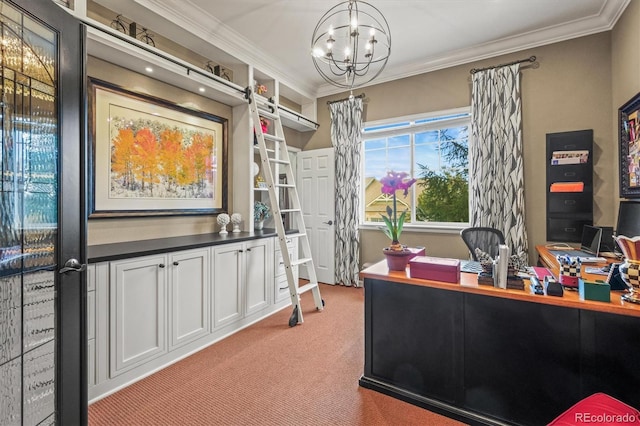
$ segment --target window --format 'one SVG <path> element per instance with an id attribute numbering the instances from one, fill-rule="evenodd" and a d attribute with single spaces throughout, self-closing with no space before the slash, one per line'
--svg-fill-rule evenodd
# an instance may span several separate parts
<path id="1" fill-rule="evenodd" d="M 399 210 L 406 209 L 409 213 L 405 226 L 425 225 L 468 224 L 468 140 L 470 124 L 470 116 L 469 107 L 430 114 L 398 118 L 365 124 L 363 132 L 363 203 L 362 201 L 364 223 L 374 224 L 382 221 L 381 215 L 391 203 L 391 196 L 380 193 L 380 179 L 390 170 L 398 172 L 406 172 L 418 181 L 410 189 L 406 198 L 399 194 L 397 200 Z"/>

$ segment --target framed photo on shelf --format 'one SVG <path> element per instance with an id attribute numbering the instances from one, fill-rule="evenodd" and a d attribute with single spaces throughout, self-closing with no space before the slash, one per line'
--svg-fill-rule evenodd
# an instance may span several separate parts
<path id="1" fill-rule="evenodd" d="M 620 198 L 640 198 L 640 93 L 619 108 L 619 162 L 620 184 Z"/>
<path id="2" fill-rule="evenodd" d="M 142 216 L 196 215 L 215 214 L 227 210 L 227 120 L 214 115 L 181 107 L 161 99 L 128 91 L 114 85 L 90 78 L 90 165 L 89 170 L 90 218 Z"/>

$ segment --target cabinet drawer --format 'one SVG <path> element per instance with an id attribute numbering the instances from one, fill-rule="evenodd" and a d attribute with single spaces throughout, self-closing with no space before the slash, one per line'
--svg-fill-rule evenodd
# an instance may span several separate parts
<path id="1" fill-rule="evenodd" d="M 568 165 L 548 166 L 548 186 L 555 182 L 584 182 L 585 186 L 591 186 L 592 182 L 592 176 L 593 174 L 591 164 L 580 164 L 576 165 Z"/>
<path id="2" fill-rule="evenodd" d="M 286 275 L 283 275 L 276 278 L 275 283 L 275 303 L 279 302 L 289 297 L 289 289 Z"/>
<path id="3" fill-rule="evenodd" d="M 593 211 L 593 203 L 591 193 L 583 193 L 550 193 L 548 199 L 548 204 L 547 208 L 549 213 L 585 213 Z"/>
<path id="4" fill-rule="evenodd" d="M 593 222 L 589 220 L 566 218 L 548 218 L 547 223 L 547 240 L 550 241 L 575 242 L 581 242 L 583 225 L 589 225 Z"/>
<path id="5" fill-rule="evenodd" d="M 281 251 L 276 249 L 274 259 L 274 269 L 276 277 L 285 274 L 285 267 Z M 290 259 L 294 260 L 297 258 L 294 253 L 295 247 L 293 243 L 288 243 L 287 246 L 289 251 Z"/>

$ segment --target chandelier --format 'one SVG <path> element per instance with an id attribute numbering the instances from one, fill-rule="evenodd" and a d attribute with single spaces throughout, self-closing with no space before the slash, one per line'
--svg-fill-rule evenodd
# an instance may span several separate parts
<path id="1" fill-rule="evenodd" d="M 326 82 L 338 87 L 351 90 L 370 82 L 380 74 L 388 60 L 391 48 L 391 39 L 389 27 L 385 18 L 377 8 L 363 1 L 350 0 L 339 3 L 324 14 L 316 26 L 312 38 L 312 56 L 315 67 Z"/>

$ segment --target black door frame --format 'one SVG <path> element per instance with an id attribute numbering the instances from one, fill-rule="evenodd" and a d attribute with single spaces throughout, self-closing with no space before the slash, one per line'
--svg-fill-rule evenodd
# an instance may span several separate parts
<path id="1" fill-rule="evenodd" d="M 51 0 L 7 0 L 36 20 L 58 32 L 58 76 L 59 146 L 59 172 L 58 243 L 57 258 L 58 270 L 68 259 L 75 258 L 84 263 L 86 259 L 86 162 L 86 51 L 85 47 L 86 31 L 82 23 Z M 60 425 L 87 425 L 87 351 L 86 328 L 86 272 L 58 274 L 56 316 L 57 320 L 56 343 L 56 423 Z"/>

